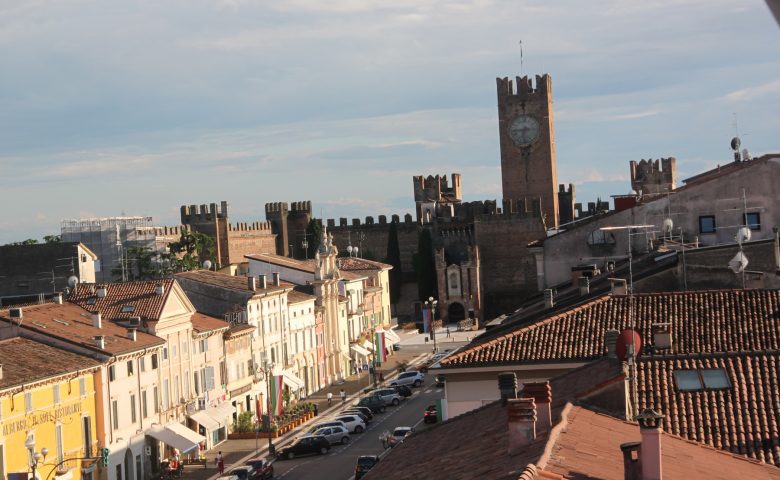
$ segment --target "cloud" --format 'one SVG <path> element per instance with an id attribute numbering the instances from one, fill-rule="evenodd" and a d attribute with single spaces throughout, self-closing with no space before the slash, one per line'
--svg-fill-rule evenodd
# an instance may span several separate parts
<path id="1" fill-rule="evenodd" d="M 780 92 L 780 80 L 775 80 L 767 83 L 752 86 L 734 91 L 724 96 L 723 98 L 726 102 L 733 103 L 737 103 L 750 101 L 767 96 L 777 96 Z"/>

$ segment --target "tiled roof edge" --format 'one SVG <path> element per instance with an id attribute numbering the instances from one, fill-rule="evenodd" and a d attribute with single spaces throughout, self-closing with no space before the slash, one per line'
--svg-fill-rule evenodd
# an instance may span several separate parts
<path id="1" fill-rule="evenodd" d="M 559 438 L 561 431 L 565 429 L 568 425 L 569 419 L 569 415 L 573 406 L 571 402 L 567 402 L 560 414 L 560 422 L 554 426 L 550 432 L 548 439 L 543 452 L 536 464 L 539 469 L 544 470 L 552 455 L 553 449 Z"/>

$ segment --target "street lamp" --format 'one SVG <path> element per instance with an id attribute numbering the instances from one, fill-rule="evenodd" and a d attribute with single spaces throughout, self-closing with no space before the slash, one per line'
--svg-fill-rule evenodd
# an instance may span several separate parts
<path id="1" fill-rule="evenodd" d="M 358 257 L 359 251 L 359 247 L 350 245 L 349 244 L 346 248 L 347 252 L 350 257 Z"/>
<path id="2" fill-rule="evenodd" d="M 433 349 L 433 353 L 437 353 L 436 341 L 435 328 L 435 314 L 436 308 L 438 301 L 431 296 L 426 302 L 425 300 L 425 304 L 429 309 L 430 318 L 431 326 L 431 337 L 433 340 L 434 345 Z"/>
<path id="3" fill-rule="evenodd" d="M 275 449 L 272 438 L 273 437 L 271 429 L 273 412 L 271 398 L 270 382 L 272 381 L 272 371 L 275 366 L 273 362 L 266 360 L 264 363 L 264 367 L 266 374 L 267 397 L 268 421 L 268 452 L 271 457 L 275 456 Z"/>
<path id="4" fill-rule="evenodd" d="M 31 455 L 30 462 L 30 466 L 32 473 L 32 479 L 35 480 L 36 478 L 36 470 L 40 462 L 41 464 L 45 459 L 48 454 L 48 449 L 45 447 L 40 450 L 40 452 L 35 452 L 35 442 L 32 437 L 28 437 L 27 441 L 25 442 L 25 446 Z"/>

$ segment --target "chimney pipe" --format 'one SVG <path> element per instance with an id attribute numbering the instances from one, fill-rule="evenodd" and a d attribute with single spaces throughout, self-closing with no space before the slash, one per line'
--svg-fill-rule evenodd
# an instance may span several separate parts
<path id="1" fill-rule="evenodd" d="M 521 392 L 521 398 L 533 398 L 535 402 L 537 411 L 537 432 L 548 430 L 552 428 L 551 405 L 551 389 L 549 381 L 541 382 L 525 383 Z"/>
<path id="2" fill-rule="evenodd" d="M 247 279 L 248 289 L 251 291 L 256 291 L 257 288 L 256 283 L 256 278 L 252 276 L 248 276 Z"/>
<path id="3" fill-rule="evenodd" d="M 164 287 L 164 285 L 160 284 L 155 287 L 155 294 L 159 296 L 163 295 L 165 290 Z"/>
<path id="4" fill-rule="evenodd" d="M 265 274 L 262 274 L 258 275 L 259 284 L 259 288 L 262 289 L 267 289 L 267 279 Z"/>
<path id="5" fill-rule="evenodd" d="M 589 278 L 584 276 L 578 278 L 578 285 L 580 296 L 584 296 L 589 294 Z"/>
<path id="6" fill-rule="evenodd" d="M 551 289 L 545 289 L 543 295 L 544 293 L 544 302 L 545 308 L 552 308 L 554 305 L 554 297 L 553 290 Z"/>
<path id="7" fill-rule="evenodd" d="M 60 292 L 56 293 L 55 293 L 53 297 L 53 302 L 56 304 L 63 304 L 63 298 L 62 293 L 58 293 Z"/>
<path id="8" fill-rule="evenodd" d="M 100 298 L 105 298 L 107 294 L 107 287 L 103 286 L 101 286 L 97 288 L 96 293 L 97 297 Z"/>
<path id="9" fill-rule="evenodd" d="M 624 470 L 624 480 L 642 480 L 640 450 L 641 442 L 627 442 L 620 445 L 623 456 Z"/>
<path id="10" fill-rule="evenodd" d="M 98 329 L 102 328 L 102 317 L 100 312 L 96 312 L 91 315 L 93 327 L 98 328 Z"/>
<path id="11" fill-rule="evenodd" d="M 517 398 L 517 383 L 516 374 L 512 372 L 506 372 L 498 375 L 498 383 L 502 405 L 507 405 L 507 400 Z"/>
<path id="12" fill-rule="evenodd" d="M 0 364 L 0 380 L 4 379 L 3 378 L 3 364 Z"/>
<path id="13" fill-rule="evenodd" d="M 280 286 L 280 272 L 273 272 L 273 285 L 276 286 Z"/>
<path id="14" fill-rule="evenodd" d="M 611 288 L 611 294 L 614 296 L 625 296 L 628 292 L 626 279 L 614 278 L 610 278 Z"/>
<path id="15" fill-rule="evenodd" d="M 127 338 L 134 342 L 137 340 L 137 330 L 134 328 L 129 328 L 127 332 Z"/>
<path id="16" fill-rule="evenodd" d="M 665 416 L 651 409 L 646 409 L 640 414 L 636 418 L 640 425 L 641 441 L 640 451 L 642 480 L 662 480 L 662 475 L 661 422 Z"/>
<path id="17" fill-rule="evenodd" d="M 94 336 L 95 344 L 99 349 L 104 349 L 105 347 L 105 338 L 103 335 Z"/>
<path id="18" fill-rule="evenodd" d="M 536 438 L 536 418 L 537 420 L 535 401 L 531 398 L 520 398 L 518 399 L 508 399 L 507 407 L 509 434 L 509 442 L 508 455 L 515 455 L 519 453 Z"/>

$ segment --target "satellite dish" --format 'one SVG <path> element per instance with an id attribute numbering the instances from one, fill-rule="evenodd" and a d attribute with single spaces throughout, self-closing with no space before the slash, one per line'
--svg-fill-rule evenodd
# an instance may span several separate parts
<path id="1" fill-rule="evenodd" d="M 209 260 L 205 260 L 202 265 L 204 269 L 209 270 L 212 268 L 212 262 Z"/>
<path id="2" fill-rule="evenodd" d="M 673 223 L 672 219 L 668 218 L 666 218 L 663 222 L 663 229 L 664 233 L 671 233 L 673 228 Z"/>
<path id="3" fill-rule="evenodd" d="M 741 139 L 740 141 L 739 137 L 733 137 L 731 141 L 731 148 L 736 152 L 737 152 L 741 144 Z"/>
<path id="4" fill-rule="evenodd" d="M 728 264 L 728 266 L 736 275 L 744 271 L 748 264 L 748 260 L 742 252 L 738 252 L 732 259 Z"/>
<path id="5" fill-rule="evenodd" d="M 638 357 L 641 353 L 642 347 L 642 341 L 641 336 L 636 329 L 624 329 L 617 338 L 615 352 L 618 358 L 622 361 L 627 361 L 630 352 L 634 358 Z"/>
<path id="6" fill-rule="evenodd" d="M 78 277 L 74 275 L 75 276 L 70 276 L 67 281 L 68 286 L 71 288 L 75 287 L 78 283 L 79 281 Z"/>
<path id="7" fill-rule="evenodd" d="M 735 239 L 740 245 L 744 242 L 751 240 L 751 230 L 747 227 L 743 226 L 738 229 Z"/>

